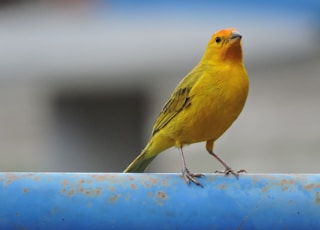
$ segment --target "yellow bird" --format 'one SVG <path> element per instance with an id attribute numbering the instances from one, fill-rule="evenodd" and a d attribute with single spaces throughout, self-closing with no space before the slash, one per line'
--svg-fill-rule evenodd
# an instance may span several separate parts
<path id="1" fill-rule="evenodd" d="M 143 172 L 151 162 L 158 154 L 167 149 L 174 146 L 180 149 L 182 162 L 183 166 L 182 173 L 188 184 L 191 181 L 197 185 L 201 185 L 196 178 L 203 175 L 191 173 L 187 168 L 182 148 L 186 145 L 194 143 L 206 141 L 206 150 L 220 162 L 225 167 L 225 171 L 216 171 L 227 174 L 231 173 L 237 176 L 240 171 L 236 172 L 232 170 L 230 166 L 217 155 L 213 151 L 214 142 L 228 129 L 238 116 L 243 108 L 247 97 L 249 84 L 246 70 L 242 60 L 242 50 L 241 41 L 242 35 L 234 28 L 219 30 L 211 38 L 201 60 L 182 80 L 175 89 L 160 113 L 154 125 L 151 138 L 146 146 L 133 162 L 123 172 Z"/>

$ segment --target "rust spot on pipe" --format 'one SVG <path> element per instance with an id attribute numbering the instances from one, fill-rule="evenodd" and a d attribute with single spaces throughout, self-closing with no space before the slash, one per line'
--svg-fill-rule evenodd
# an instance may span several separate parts
<path id="1" fill-rule="evenodd" d="M 316 192 L 315 195 L 315 204 L 319 205 L 320 203 L 320 192 Z"/>
<path id="2" fill-rule="evenodd" d="M 35 176 L 34 175 L 33 180 L 38 181 L 40 181 L 41 180 L 39 176 Z"/>
<path id="3" fill-rule="evenodd" d="M 100 187 L 95 190 L 95 195 L 99 196 L 101 194 L 102 190 L 102 188 Z"/>
<path id="4" fill-rule="evenodd" d="M 156 195 L 157 197 L 158 198 L 162 200 L 166 200 L 167 198 L 167 196 L 165 192 L 161 191 L 159 191 L 159 193 L 158 191 Z"/>
<path id="5" fill-rule="evenodd" d="M 28 192 L 28 188 L 24 187 L 23 190 L 24 193 L 27 193 Z"/>
<path id="6" fill-rule="evenodd" d="M 262 192 L 264 193 L 268 191 L 271 186 L 270 184 L 266 186 L 261 189 Z"/>
<path id="7" fill-rule="evenodd" d="M 160 206 L 163 206 L 163 200 L 164 202 L 167 198 L 167 194 L 166 193 L 162 191 L 158 191 L 155 196 L 156 203 Z"/>
<path id="8" fill-rule="evenodd" d="M 319 184 L 311 183 L 313 184 L 308 184 L 302 187 L 305 189 L 309 191 L 315 188 L 320 188 L 320 184 Z"/>
<path id="9" fill-rule="evenodd" d="M 109 189 L 111 192 L 115 192 L 116 190 L 117 189 L 113 186 L 110 186 Z"/>
<path id="10" fill-rule="evenodd" d="M 116 195 L 114 195 L 109 198 L 109 202 L 113 203 L 116 202 L 119 196 L 117 193 Z"/>
<path id="11" fill-rule="evenodd" d="M 285 179 L 282 179 L 279 183 L 280 186 L 287 185 L 293 185 L 295 183 L 293 179 L 288 179 L 290 180 Z"/>
<path id="12" fill-rule="evenodd" d="M 134 180 L 134 177 L 132 176 L 128 176 L 129 181 L 130 180 Z"/>
<path id="13" fill-rule="evenodd" d="M 7 176 L 10 181 L 14 181 L 17 180 L 17 176 L 13 174 L 8 174 Z"/>
<path id="14" fill-rule="evenodd" d="M 154 178 L 150 178 L 150 182 L 153 184 L 157 184 L 158 183 L 158 179 Z"/>
<path id="15" fill-rule="evenodd" d="M 149 183 L 145 183 L 144 186 L 146 188 L 150 188 L 152 185 Z"/>
<path id="16" fill-rule="evenodd" d="M 67 180 L 63 180 L 61 183 L 61 185 L 66 186 L 70 185 L 69 184 L 69 181 Z"/>
<path id="17" fill-rule="evenodd" d="M 95 179 L 95 180 L 100 182 L 104 181 L 108 181 L 108 179 L 113 179 L 112 177 L 114 176 L 109 176 L 106 174 L 100 174 L 98 175 L 90 175 L 91 178 Z"/>
<path id="18" fill-rule="evenodd" d="M 135 190 L 137 189 L 137 185 L 135 184 L 131 184 L 130 187 Z"/>
<path id="19" fill-rule="evenodd" d="M 217 187 L 220 189 L 226 189 L 227 187 L 227 185 L 225 184 L 219 184 Z"/>
<path id="20" fill-rule="evenodd" d="M 4 184 L 7 185 L 8 185 L 17 180 L 17 176 L 13 174 L 9 173 L 8 172 L 7 177 L 9 179 L 6 180 Z"/>
<path id="21" fill-rule="evenodd" d="M 72 188 L 68 193 L 69 196 L 73 196 L 75 192 L 74 191 Z"/>
<path id="22" fill-rule="evenodd" d="M 166 177 L 162 180 L 162 185 L 165 187 L 169 187 L 169 179 L 170 178 Z"/>

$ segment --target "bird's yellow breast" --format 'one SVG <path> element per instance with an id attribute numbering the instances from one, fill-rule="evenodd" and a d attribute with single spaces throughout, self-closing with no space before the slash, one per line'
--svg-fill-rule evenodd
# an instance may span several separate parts
<path id="1" fill-rule="evenodd" d="M 238 116 L 243 108 L 248 92 L 248 79 L 247 74 L 242 64 L 234 65 L 227 65 L 225 64 L 222 66 L 199 67 L 202 68 L 210 68 L 210 70 L 202 69 L 202 74 L 190 91 L 190 105 L 178 114 L 164 129 L 164 133 L 173 139 L 174 139 L 177 146 L 210 140 L 215 140 L 221 136 L 231 125 Z"/>

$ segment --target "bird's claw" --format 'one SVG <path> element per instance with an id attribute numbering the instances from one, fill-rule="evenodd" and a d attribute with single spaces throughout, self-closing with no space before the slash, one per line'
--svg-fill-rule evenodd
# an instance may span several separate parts
<path id="1" fill-rule="evenodd" d="M 233 175 L 237 178 L 238 178 L 240 173 L 246 173 L 248 172 L 244 169 L 241 169 L 237 171 L 235 171 L 230 168 L 226 168 L 225 170 L 218 170 L 214 173 L 218 173 L 226 175 L 232 174 Z"/>
<path id="2" fill-rule="evenodd" d="M 188 184 L 190 184 L 190 181 L 199 186 L 203 187 L 201 183 L 195 178 L 198 177 L 198 178 L 204 176 L 203 174 L 197 173 L 191 173 L 187 168 L 183 168 L 185 169 L 182 169 L 182 172 L 183 176 Z"/>

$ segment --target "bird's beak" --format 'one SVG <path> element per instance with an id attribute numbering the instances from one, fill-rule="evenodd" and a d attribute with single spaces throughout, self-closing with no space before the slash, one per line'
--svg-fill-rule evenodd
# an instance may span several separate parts
<path id="1" fill-rule="evenodd" d="M 242 37 L 242 36 L 237 30 L 233 30 L 231 33 L 230 38 L 228 39 L 232 40 L 237 38 L 241 39 Z"/>

